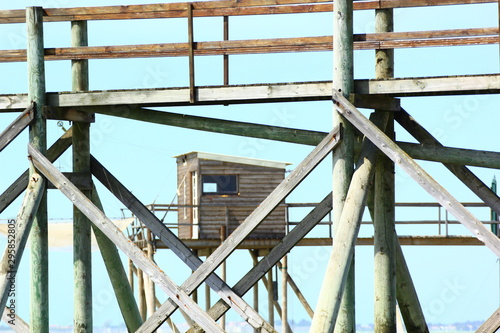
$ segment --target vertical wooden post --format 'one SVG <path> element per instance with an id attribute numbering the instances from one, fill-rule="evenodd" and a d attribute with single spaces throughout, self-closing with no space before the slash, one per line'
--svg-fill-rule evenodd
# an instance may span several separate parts
<path id="1" fill-rule="evenodd" d="M 35 103 L 34 120 L 30 126 L 30 143 L 42 153 L 46 154 L 46 122 L 42 114 L 42 108 L 45 104 L 45 78 L 43 32 L 43 11 L 41 7 L 27 7 L 26 12 L 27 36 L 28 93 L 29 100 Z M 45 188 L 30 232 L 31 252 L 31 287 L 30 332 L 49 332 L 48 258 L 47 218 L 47 206 L 46 191 Z M 30 178 L 34 173 L 34 168 L 30 165 Z"/>
<path id="2" fill-rule="evenodd" d="M 223 71 L 224 69 L 223 77 L 224 85 L 229 85 L 229 57 L 226 53 L 223 56 Z M 224 15 L 223 20 L 223 40 L 225 41 L 229 40 L 229 17 Z"/>
<path id="3" fill-rule="evenodd" d="M 150 316 L 156 311 L 156 302 L 155 285 L 153 281 L 148 277 L 147 277 L 147 294 L 146 292 L 147 298 L 146 297 L 147 305 L 147 310 Z M 146 235 L 147 243 L 147 254 L 150 259 L 154 261 L 153 236 L 151 230 L 147 229 Z"/>
<path id="4" fill-rule="evenodd" d="M 197 289 L 193 291 L 191 295 L 194 302 L 198 303 L 198 289 Z M 194 253 L 197 257 L 198 255 L 198 250 L 193 250 Z"/>
<path id="5" fill-rule="evenodd" d="M 281 317 L 282 321 L 282 333 L 291 333 L 289 332 L 288 331 L 288 325 L 287 306 L 288 308 L 287 299 L 287 288 L 288 284 L 287 277 L 288 277 L 287 270 L 287 256 L 285 255 L 282 260 L 282 265 L 281 269 L 282 277 L 282 313 Z"/>
<path id="6" fill-rule="evenodd" d="M 138 301 L 139 311 L 144 322 L 147 318 L 147 307 L 145 295 L 145 281 L 143 272 L 141 269 L 137 268 L 137 272 L 138 294 Z"/>
<path id="7" fill-rule="evenodd" d="M 338 91 L 347 97 L 353 92 L 353 2 L 348 0 L 334 0 L 334 32 L 333 43 L 334 57 L 333 89 Z M 354 132 L 351 124 L 340 114 L 333 111 L 333 126 L 342 125 L 342 140 L 333 153 L 333 201 L 333 223 L 334 239 L 353 172 L 354 166 L 353 150 L 354 146 Z M 333 332 L 331 325 L 336 326 L 335 331 L 342 332 L 355 332 L 354 291 L 354 258 L 353 258 L 344 291 L 338 318 L 332 318 L 334 297 L 321 290 L 312 325 L 317 331 L 326 332 Z M 334 277 L 325 275 L 323 284 L 326 288 Z"/>
<path id="8" fill-rule="evenodd" d="M 395 228 L 395 202 L 394 163 L 386 156 L 382 154 L 378 157 L 375 169 L 374 214 L 374 319 L 375 333 L 386 333 L 395 332 L 396 328 L 396 282 L 395 243 L 396 239 Z M 377 79 L 394 78 L 394 49 L 381 49 L 375 51 L 376 58 L 375 65 L 375 75 Z M 375 14 L 375 32 L 393 32 L 393 9 L 378 9 Z M 387 112 L 389 117 L 386 132 L 389 137 L 394 138 L 394 118 L 392 112 Z M 386 112 L 381 110 L 375 112 Z"/>
<path id="9" fill-rule="evenodd" d="M 188 12 L 187 10 L 188 16 L 188 33 L 189 55 L 189 73 L 190 95 L 190 103 L 194 103 L 196 101 L 195 82 L 195 74 L 194 51 L 194 37 L 193 14 L 193 5 L 190 3 L 188 3 Z"/>
<path id="10" fill-rule="evenodd" d="M 73 216 L 73 237 L 74 255 L 73 259 L 74 271 L 74 332 L 92 332 L 92 294 L 91 243 L 91 222 L 75 206 Z M 75 122 L 73 126 L 73 172 L 82 174 L 90 179 L 90 128 L 88 123 Z M 88 64 L 88 60 L 72 60 L 72 85 L 73 91 L 89 90 Z M 88 46 L 87 29 L 87 21 L 71 21 L 71 46 Z M 91 193 L 89 189 L 81 191 L 89 198 Z"/>
<path id="11" fill-rule="evenodd" d="M 273 328 L 274 326 L 274 292 L 273 279 L 272 268 L 267 272 L 268 278 L 267 283 L 268 301 L 268 305 L 269 323 Z"/>
<path id="12" fill-rule="evenodd" d="M 129 283 L 132 293 L 134 293 L 134 265 L 131 259 L 129 259 Z"/>
<path id="13" fill-rule="evenodd" d="M 259 310 L 259 293 L 258 282 L 254 284 L 253 289 L 253 307 L 257 313 Z M 258 261 L 258 257 L 257 251 L 258 250 L 250 251 L 251 255 L 252 254 L 253 265 L 254 267 L 257 265 Z M 258 329 L 254 329 L 254 333 L 258 333 Z"/>

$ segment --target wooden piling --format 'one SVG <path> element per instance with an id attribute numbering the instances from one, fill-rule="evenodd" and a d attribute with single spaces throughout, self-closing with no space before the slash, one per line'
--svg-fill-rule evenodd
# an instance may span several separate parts
<path id="1" fill-rule="evenodd" d="M 396 318 L 395 243 L 396 239 L 395 230 L 395 204 L 394 163 L 384 155 L 379 155 L 375 169 L 374 204 L 374 324 L 376 333 L 391 333 L 396 331 Z M 394 49 L 380 49 L 375 51 L 375 74 L 377 79 L 394 78 Z M 393 9 L 380 9 L 375 11 L 375 29 L 377 33 L 393 32 Z M 394 118 L 392 112 L 376 110 L 377 113 L 387 113 L 388 121 L 386 132 L 389 137 L 394 139 Z"/>
<path id="2" fill-rule="evenodd" d="M 73 255 L 74 277 L 74 332 L 92 332 L 93 325 L 92 314 L 92 279 L 91 236 L 91 222 L 75 206 L 73 214 L 73 243 L 74 251 Z M 90 171 L 90 130 L 89 123 L 75 122 L 73 126 L 73 172 L 82 174 L 90 181 L 91 176 Z M 88 60 L 72 60 L 72 85 L 73 91 L 84 91 L 89 90 Z M 88 46 L 87 29 L 87 21 L 71 21 L 71 44 L 73 47 L 82 46 Z M 92 196 L 90 190 L 82 189 L 82 192 L 88 197 Z"/>
<path id="3" fill-rule="evenodd" d="M 334 64 L 333 83 L 333 88 L 347 97 L 353 92 L 354 85 L 353 72 L 353 2 L 348 0 L 334 0 L 334 15 L 333 60 Z M 333 114 L 333 126 L 342 125 L 342 141 L 333 153 L 333 197 L 333 234 L 335 235 L 342 212 L 354 167 L 354 134 L 352 125 L 334 109 Z M 354 291 L 354 259 L 352 264 L 346 285 L 339 318 L 332 318 L 333 309 L 332 298 L 324 290 L 320 291 L 318 303 L 315 313 L 320 314 L 329 313 L 325 316 L 319 314 L 313 318 L 312 327 L 323 332 L 333 332 L 334 327 L 337 326 L 336 331 L 341 332 L 354 332 L 355 328 Z M 327 286 L 334 277 L 325 275 L 323 286 Z"/>
<path id="4" fill-rule="evenodd" d="M 146 276 L 147 285 L 146 283 L 146 295 L 147 309 L 149 316 L 153 314 L 156 310 L 156 305 L 155 298 L 156 300 L 155 285 L 153 280 Z M 154 261 L 154 257 L 153 236 L 151 230 L 147 229 L 146 231 L 147 249 L 147 254 L 148 258 Z"/>
<path id="5" fill-rule="evenodd" d="M 226 282 L 227 274 L 226 260 L 221 265 L 221 277 L 222 281 Z M 220 233 L 221 243 L 225 241 L 227 233 L 227 229 L 225 225 L 223 225 L 222 227 L 221 225 Z M 225 330 L 226 326 L 226 317 L 227 316 L 223 315 L 220 320 L 220 324 L 222 329 Z M 258 312 L 258 308 L 256 309 L 254 308 L 256 312 Z"/>
<path id="6" fill-rule="evenodd" d="M 288 301 L 287 288 L 288 284 L 287 279 L 288 274 L 287 273 L 287 256 L 284 256 L 282 260 L 282 265 L 281 269 L 282 277 L 282 313 L 281 317 L 282 323 L 282 333 L 290 333 L 288 330 Z"/>
<path id="7" fill-rule="evenodd" d="M 208 284 L 205 283 L 205 308 L 207 312 L 210 309 L 211 305 L 211 294 L 210 296 L 211 290 Z M 207 251 L 207 258 L 210 256 L 211 252 L 212 252 L 210 248 L 208 248 Z"/>
<path id="8" fill-rule="evenodd" d="M 268 321 L 271 326 L 274 327 L 274 292 L 273 279 L 272 268 L 268 271 L 267 276 L 268 274 L 267 281 L 268 302 Z"/>
<path id="9" fill-rule="evenodd" d="M 46 122 L 42 114 L 42 109 L 45 104 L 45 78 L 43 32 L 43 9 L 39 7 L 27 7 L 26 12 L 27 38 L 28 91 L 29 100 L 35 103 L 34 120 L 30 126 L 30 143 L 44 155 L 46 152 Z M 49 328 L 48 251 L 47 222 L 47 206 L 46 191 L 44 190 L 31 230 L 31 297 L 30 320 L 30 331 L 40 333 L 48 332 Z M 34 168 L 30 167 L 30 179 L 34 172 Z"/>
<path id="10" fill-rule="evenodd" d="M 256 312 L 260 311 L 259 310 L 259 294 L 258 281 L 254 284 L 253 289 L 253 306 Z M 255 267 L 258 263 L 258 255 L 256 250 L 250 250 L 251 256 L 252 254 L 253 267 Z M 258 333 L 258 329 L 254 329 L 254 333 Z"/>

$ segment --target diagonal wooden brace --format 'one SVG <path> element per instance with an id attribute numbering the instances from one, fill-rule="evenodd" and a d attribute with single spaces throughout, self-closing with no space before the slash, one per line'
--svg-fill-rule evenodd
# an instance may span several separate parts
<path id="1" fill-rule="evenodd" d="M 453 215 L 477 238 L 481 241 L 500 258 L 500 239 L 490 231 L 457 200 L 422 168 L 406 153 L 395 143 L 365 117 L 346 99 L 340 94 L 335 91 L 333 92 L 334 108 L 346 118 L 396 164 L 415 180 L 447 210 Z"/>
<path id="2" fill-rule="evenodd" d="M 189 295 L 180 288 L 150 259 L 144 255 L 143 251 L 133 244 L 101 211 L 56 168 L 36 149 L 30 143 L 28 150 L 31 159 L 36 168 L 50 181 L 90 220 L 111 240 L 140 268 L 159 286 L 163 289 L 178 306 L 182 307 L 185 312 L 196 322 L 208 332 L 225 332 L 215 322 L 212 318 L 205 313 L 189 296 Z"/>

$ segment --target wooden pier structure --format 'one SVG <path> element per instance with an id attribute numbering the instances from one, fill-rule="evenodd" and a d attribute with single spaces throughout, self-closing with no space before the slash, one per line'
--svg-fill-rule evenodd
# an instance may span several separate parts
<path id="1" fill-rule="evenodd" d="M 490 0 L 218 0 L 144 5 L 63 8 L 29 7 L 25 9 L 0 11 L 0 24 L 23 23 L 27 29 L 27 49 L 0 50 L 0 63 L 26 62 L 28 69 L 28 93 L 0 94 L 0 117 L 7 112 L 20 114 L 11 124 L 1 123 L 0 152 L 28 127 L 29 132 L 28 161 L 15 161 L 21 174 L 0 196 L 0 214 L 19 196 L 25 195 L 16 220 L 14 248 L 8 246 L 3 257 L 0 278 L 2 309 L 8 302 L 8 279 L 14 277 L 29 237 L 31 254 L 22 260 L 31 260 L 31 318 L 17 318 L 16 332 L 49 332 L 48 248 L 47 241 L 47 191 L 60 190 L 74 206 L 74 332 L 93 332 L 92 299 L 91 232 L 96 238 L 124 320 L 129 332 L 153 332 L 164 324 L 179 332 L 170 316 L 178 309 L 191 327 L 188 332 L 225 332 L 224 314 L 231 308 L 257 332 L 277 332 L 274 323 L 275 309 L 283 320 L 282 331 L 290 333 L 287 308 L 287 284 L 312 318 L 311 332 L 355 332 L 354 246 L 374 245 L 375 275 L 374 320 L 376 333 L 396 332 L 396 308 L 400 309 L 407 332 L 430 332 L 400 245 L 483 245 L 500 257 L 500 239 L 466 207 L 480 205 L 500 215 L 500 198 L 467 167 L 500 168 L 500 152 L 446 147 L 400 105 L 407 97 L 500 94 L 500 73 L 430 77 L 394 77 L 395 49 L 499 44 L 499 27 L 402 32 L 394 32 L 394 9 L 443 6 L 472 6 L 497 2 Z M 274 176 L 266 185 L 253 184 L 254 191 L 274 185 L 250 210 L 246 205 L 230 223 L 229 208 L 219 209 L 224 222 L 195 233 L 192 210 L 208 207 L 206 198 L 186 200 L 176 206 L 148 205 L 91 154 L 92 123 L 98 122 L 96 113 L 157 124 L 311 146 L 309 154 L 285 177 Z M 167 112 L 158 107 L 247 104 L 299 102 L 332 101 L 333 123 L 330 131 L 310 130 Z M 189 86 L 95 91 L 89 85 L 88 59 L 188 57 Z M 327 81 L 277 83 L 231 84 L 229 62 L 233 55 L 330 52 L 333 59 L 333 78 Z M 437 201 L 429 204 L 442 207 L 470 231 L 471 235 L 400 236 L 396 235 L 395 164 Z M 133 45 L 89 46 L 87 22 L 91 21 L 186 18 L 187 42 Z M 229 17 L 290 14 L 308 15 L 332 13 L 334 25 L 334 35 L 286 38 L 229 40 Z M 287 255 L 294 246 L 330 246 L 331 254 L 315 308 L 311 307 L 287 270 Z M 333 188 L 299 223 L 281 216 L 292 204 L 284 200 L 325 158 L 333 158 Z M 414 160 L 440 162 L 482 201 L 472 205 L 459 202 Z M 131 237 L 120 231 L 105 214 L 94 183 L 99 182 L 136 217 Z M 72 92 L 46 92 L 45 63 L 60 60 L 71 60 Z M 196 83 L 195 61 L 204 56 L 220 56 L 223 61 L 222 85 L 203 86 Z M 254 265 L 234 286 L 226 283 L 227 258 L 238 249 L 250 250 Z M 193 273 L 180 285 L 173 281 L 170 270 L 154 261 L 154 251 L 165 248 L 176 254 Z M 44 47 L 44 26 L 54 22 L 71 22 L 71 47 Z M 197 19 L 214 17 L 223 18 L 223 39 L 216 41 L 195 41 L 194 23 Z M 375 78 L 354 79 L 354 50 L 375 50 Z M 353 12 L 374 10 L 375 32 L 353 33 Z M 47 121 L 70 121 L 74 124 L 51 147 L 47 146 Z M 155 213 L 180 208 L 192 209 L 176 227 L 165 223 Z M 72 146 L 73 172 L 63 173 L 53 163 Z M 274 299 L 273 268 L 277 266 L 282 273 L 281 305 Z M 478 332 L 493 332 L 500 327 L 500 317 L 497 310 Z M 258 281 L 263 281 L 269 296 L 267 311 L 259 307 Z M 395 132 L 395 122 L 416 139 L 416 143 L 398 141 Z M 357 237 L 362 222 L 374 225 L 374 237 Z M 327 224 L 321 238 L 305 238 L 316 225 Z M 224 191 L 205 191 L 212 195 L 240 195 L 236 188 Z M 206 286 L 205 310 L 197 300 L 203 282 Z M 162 305 L 154 295 L 161 289 L 169 298 Z M 253 287 L 253 305 L 242 298 Z M 210 302 L 210 289 L 221 298 L 214 305 Z M 123 265 L 118 250 L 129 258 L 129 267 Z M 365 206 L 370 211 L 371 221 L 363 221 Z M 358 109 L 373 109 L 369 119 Z M 9 258 L 9 250 L 15 250 L 15 259 Z M 226 202 L 212 197 L 212 202 Z"/>

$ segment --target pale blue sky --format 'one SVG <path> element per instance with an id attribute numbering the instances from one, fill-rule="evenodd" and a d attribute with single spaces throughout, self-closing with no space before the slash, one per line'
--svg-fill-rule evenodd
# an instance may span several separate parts
<path id="1" fill-rule="evenodd" d="M 311 151 L 311 147 L 194 131 L 143 123 L 98 115 L 96 123 L 92 125 L 92 153 L 145 203 L 170 203 L 175 193 L 176 185 L 175 161 L 172 156 L 195 150 L 291 162 L 295 166 Z M 495 256 L 484 247 L 403 247 L 427 317 L 430 322 L 447 322 L 486 319 L 499 305 L 499 265 Z M 500 100 L 497 95 L 403 98 L 402 105 L 446 145 L 496 151 L 500 151 L 496 135 L 500 118 L 497 111 Z M 396 76 L 405 77 L 497 73 L 499 65 L 498 45 L 447 48 L 408 49 L 396 51 Z M 126 89 L 187 86 L 187 58 L 152 59 L 96 60 L 90 62 L 90 89 Z M 332 61 L 330 52 L 316 53 L 230 56 L 230 80 L 233 84 L 319 80 L 331 80 Z M 331 128 L 331 101 L 271 104 L 169 108 L 169 111 L 300 128 L 327 131 Z M 498 26 L 497 3 L 466 6 L 451 6 L 395 10 L 395 30 L 404 31 Z M 89 45 L 134 44 L 187 41 L 186 19 L 89 22 Z M 330 35 L 332 25 L 330 12 L 317 14 L 252 17 L 231 17 L 230 22 L 230 39 L 241 39 Z M 72 253 L 68 251 L 53 251 L 50 258 L 51 324 L 72 325 Z M 312 306 L 316 302 L 328 256 L 328 248 L 298 248 L 293 250 L 289 260 L 290 273 L 301 287 Z M 359 323 L 373 322 L 373 247 L 357 247 L 357 314 Z M 95 325 L 122 323 L 98 252 L 94 252 L 94 289 Z M 331 166 L 328 159 L 288 198 L 288 202 L 313 202 L 321 200 L 331 189 Z M 26 154 L 27 132 L 0 154 L 1 192 L 27 167 Z M 149 3 L 149 1 L 84 1 L 80 0 L 26 1 L 7 0 L 0 3 L 0 9 L 21 9 L 26 6 L 63 7 Z M 25 63 L 1 64 L 0 94 L 21 93 L 27 90 Z M 196 62 L 197 85 L 215 85 L 222 83 L 222 57 L 197 57 Z M 427 161 L 423 166 L 461 201 L 478 201 L 476 197 L 441 166 Z M 46 62 L 47 91 L 67 91 L 71 89 L 69 61 Z M 397 171 L 397 201 L 434 201 L 407 176 Z M 25 26 L 21 24 L 0 25 L 0 49 L 25 48 Z M 222 18 L 195 19 L 195 40 L 219 40 L 222 36 Z M 69 23 L 44 24 L 46 47 L 69 46 Z M 19 314 L 28 321 L 29 262 L 25 256 L 19 275 Z M 181 285 L 189 272 L 170 252 L 160 250 L 157 259 L 168 275 L 175 264 L 174 280 Z M 355 55 L 355 78 L 373 78 L 374 51 L 357 51 Z M 61 195 L 51 190 L 49 197 L 51 218 L 67 218 L 71 216 L 71 204 Z M 239 267 L 229 272 L 229 281 L 236 282 L 244 267 L 249 268 L 251 261 L 247 253 L 239 252 L 229 259 L 229 267 Z M 373 32 L 373 11 L 362 11 L 355 15 L 355 32 Z M 397 219 L 437 219 L 436 210 L 407 211 L 397 210 Z M 110 217 L 119 217 L 122 205 L 99 186 L 106 211 Z M 400 234 L 437 234 L 437 227 L 397 227 Z M 290 307 L 290 319 L 297 321 L 308 317 L 295 300 Z M 495 170 L 474 168 L 480 178 L 488 185 L 497 174 Z M 0 215 L 0 220 L 15 217 L 20 204 L 19 199 Z M 50 143 L 63 133 L 52 120 L 48 125 Z M 64 171 L 70 171 L 70 155 L 65 155 L 54 164 Z M 0 127 L 5 127 L 17 114 L 0 114 Z M 397 128 L 397 140 L 413 141 L 403 130 Z M 470 234 L 463 226 L 450 228 L 452 234 Z M 489 219 L 489 210 L 475 210 L 479 219 Z M 360 235 L 371 235 L 372 228 L 363 226 Z M 325 228 L 316 230 L 315 235 L 325 235 Z M 239 319 L 233 312 L 231 320 Z M 304 212 L 296 212 L 296 219 Z"/>

